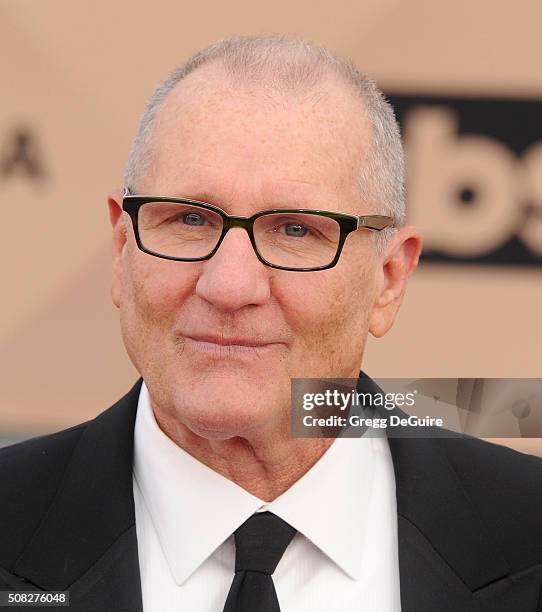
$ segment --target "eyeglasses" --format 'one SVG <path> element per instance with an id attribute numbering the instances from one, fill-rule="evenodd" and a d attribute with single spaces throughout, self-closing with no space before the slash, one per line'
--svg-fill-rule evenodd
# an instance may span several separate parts
<path id="1" fill-rule="evenodd" d="M 226 234 L 230 229 L 238 227 L 246 230 L 256 255 L 261 263 L 276 269 L 292 271 L 311 271 L 324 270 L 335 266 L 339 259 L 345 240 L 350 233 L 358 229 L 380 231 L 395 224 L 393 218 L 381 215 L 356 216 L 342 213 L 319 210 L 297 209 L 273 209 L 259 212 L 249 217 L 228 215 L 218 207 L 198 200 L 153 196 L 131 195 L 126 188 L 123 199 L 123 209 L 130 216 L 134 230 L 136 242 L 140 250 L 154 256 L 175 261 L 194 262 L 210 259 L 218 250 Z"/>

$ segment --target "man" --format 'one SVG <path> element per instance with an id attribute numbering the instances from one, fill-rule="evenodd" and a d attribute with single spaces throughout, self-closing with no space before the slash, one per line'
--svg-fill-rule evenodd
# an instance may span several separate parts
<path id="1" fill-rule="evenodd" d="M 542 544 L 538 508 L 542 498 L 542 464 L 538 459 L 470 438 L 296 438 L 290 434 L 291 380 L 307 378 L 358 378 L 368 333 L 379 338 L 391 328 L 420 251 L 420 236 L 404 223 L 402 151 L 393 112 L 372 82 L 346 62 L 311 44 L 280 37 L 227 39 L 197 54 L 158 88 L 147 107 L 127 165 L 124 190 L 112 191 L 108 203 L 113 230 L 113 301 L 119 309 L 125 348 L 143 379 L 123 399 L 91 422 L 3 450 L 0 457 L 2 495 L 0 569 L 2 590 L 68 590 L 73 611 L 266 611 L 542 611 Z M 360 375 L 358 387 L 376 389 L 370 378 Z"/>

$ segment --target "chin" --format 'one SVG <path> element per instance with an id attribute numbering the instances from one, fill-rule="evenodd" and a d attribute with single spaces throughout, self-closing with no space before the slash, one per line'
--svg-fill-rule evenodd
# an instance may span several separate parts
<path id="1" fill-rule="evenodd" d="M 219 439 L 234 436 L 258 427 L 286 408 L 277 397 L 261 393 L 261 387 L 247 386 L 240 384 L 231 387 L 223 384 L 211 385 L 206 386 L 203 392 L 193 393 L 184 391 L 175 393 L 175 411 L 179 420 L 195 433 L 204 437 Z"/>
<path id="2" fill-rule="evenodd" d="M 244 432 L 248 432 L 267 420 L 271 416 L 268 412 L 264 413 L 261 409 L 252 411 L 245 408 L 241 410 L 237 407 L 232 406 L 227 403 L 225 405 L 221 405 L 219 410 L 198 410 L 196 406 L 191 407 L 188 411 L 184 410 L 182 416 L 178 416 L 184 420 L 185 425 L 195 434 L 208 439 L 225 439 L 237 436 L 242 436 Z"/>

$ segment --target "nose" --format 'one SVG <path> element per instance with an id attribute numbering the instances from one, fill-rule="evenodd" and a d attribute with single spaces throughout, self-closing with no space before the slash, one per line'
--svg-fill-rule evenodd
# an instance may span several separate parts
<path id="1" fill-rule="evenodd" d="M 270 297 L 270 273 L 271 269 L 263 265 L 258 259 L 252 247 L 249 236 L 243 228 L 231 228 L 224 238 L 218 250 L 212 258 L 202 263 L 201 273 L 196 284 L 196 294 L 220 310 L 229 312 L 237 310 L 247 305 L 258 305 L 267 302 Z"/>

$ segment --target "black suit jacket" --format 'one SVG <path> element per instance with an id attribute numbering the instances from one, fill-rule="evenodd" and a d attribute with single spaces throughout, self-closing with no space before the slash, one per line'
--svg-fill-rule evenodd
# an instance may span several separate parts
<path id="1" fill-rule="evenodd" d="M 403 612 L 542 612 L 542 460 L 473 438 L 456 435 L 444 438 L 416 439 L 407 436 L 389 439 L 396 480 L 401 601 Z M 0 590 L 70 590 L 71 612 L 141 612 L 142 606 L 132 484 L 133 431 L 141 380 L 125 397 L 93 420 L 61 432 L 31 440 L 0 450 Z M 366 384 L 375 384 L 366 376 Z"/>

